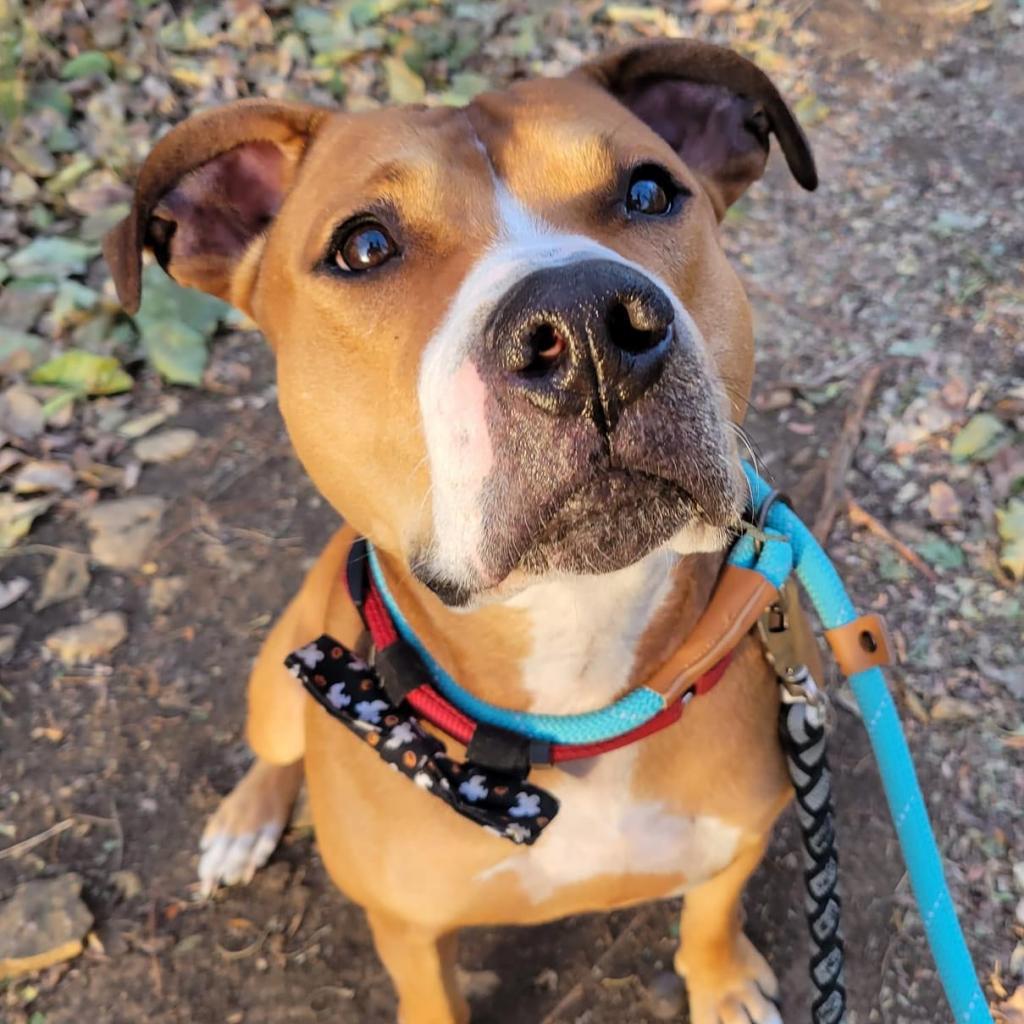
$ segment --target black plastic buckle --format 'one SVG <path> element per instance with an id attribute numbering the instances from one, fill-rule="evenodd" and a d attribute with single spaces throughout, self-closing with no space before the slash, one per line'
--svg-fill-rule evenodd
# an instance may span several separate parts
<path id="1" fill-rule="evenodd" d="M 522 778 L 527 776 L 533 762 L 531 757 L 532 749 L 536 741 L 501 728 L 479 722 L 467 747 L 467 760 L 489 769 Z M 536 753 L 544 753 L 540 749 Z"/>
<path id="2" fill-rule="evenodd" d="M 429 672 L 419 655 L 409 644 L 399 639 L 385 648 L 375 652 L 374 667 L 389 699 L 397 707 L 403 703 L 411 692 L 430 680 Z"/>

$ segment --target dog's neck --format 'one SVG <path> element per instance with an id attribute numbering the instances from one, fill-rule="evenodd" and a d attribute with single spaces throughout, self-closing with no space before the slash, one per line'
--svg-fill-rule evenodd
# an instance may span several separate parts
<path id="1" fill-rule="evenodd" d="M 668 551 L 657 551 L 629 568 L 599 577 L 568 577 L 535 583 L 504 602 L 469 611 L 448 609 L 394 560 L 383 554 L 381 560 L 388 585 L 413 630 L 440 664 L 473 696 L 509 709 L 549 714 L 574 714 L 600 709 L 645 681 L 690 632 L 708 602 L 723 555 L 697 554 L 683 557 Z"/>

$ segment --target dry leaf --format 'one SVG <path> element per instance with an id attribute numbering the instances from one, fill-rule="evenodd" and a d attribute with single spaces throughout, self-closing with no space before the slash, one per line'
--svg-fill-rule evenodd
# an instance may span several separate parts
<path id="1" fill-rule="evenodd" d="M 40 611 L 54 604 L 82 596 L 87 590 L 91 579 L 86 555 L 71 550 L 61 549 L 50 564 L 43 581 L 42 591 L 34 607 L 36 611 Z"/>

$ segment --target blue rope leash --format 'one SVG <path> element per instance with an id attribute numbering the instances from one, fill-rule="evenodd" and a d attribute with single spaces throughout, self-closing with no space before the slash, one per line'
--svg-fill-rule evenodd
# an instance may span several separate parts
<path id="1" fill-rule="evenodd" d="M 959 925 L 923 798 L 897 712 L 880 669 L 874 668 L 852 675 L 849 680 L 865 722 L 930 946 L 957 1024 L 993 1024 Z M 640 689 L 607 708 L 582 715 L 540 715 L 507 711 L 474 698 L 445 672 L 417 638 L 388 589 L 372 546 L 369 559 L 379 588 L 399 632 L 416 649 L 432 673 L 436 685 L 456 706 L 480 720 L 535 738 L 564 743 L 596 741 L 617 735 L 647 721 L 664 706 L 653 692 Z M 788 506 L 776 501 L 767 513 L 764 538 L 759 546 L 748 532 L 736 541 L 727 559 L 733 564 L 758 571 L 779 590 L 794 570 L 826 629 L 844 626 L 858 616 L 832 563 L 805 525 Z M 772 490 L 748 464 L 744 464 L 755 514 Z"/>
<path id="2" fill-rule="evenodd" d="M 852 675 L 849 680 L 859 706 L 875 754 L 890 809 L 933 956 L 957 1024 L 992 1024 L 992 1019 L 963 936 L 944 875 L 942 862 L 897 712 L 880 669 L 874 668 Z M 778 586 L 785 580 L 787 558 L 780 549 L 789 547 L 794 568 L 826 630 L 847 624 L 858 616 L 831 561 L 802 521 L 783 503 L 774 503 L 767 516 L 766 529 L 769 535 L 759 558 L 749 534 L 736 543 L 728 559 L 736 564 L 759 571 Z M 753 508 L 758 508 L 772 490 L 749 465 L 743 465 L 751 488 Z"/>

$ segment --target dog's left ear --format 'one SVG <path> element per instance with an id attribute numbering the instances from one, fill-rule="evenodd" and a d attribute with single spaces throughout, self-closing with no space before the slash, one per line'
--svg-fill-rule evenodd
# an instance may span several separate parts
<path id="1" fill-rule="evenodd" d="M 776 134 L 793 177 L 808 191 L 816 188 L 818 181 L 813 155 L 803 131 L 773 83 L 756 65 L 729 49 L 693 40 L 661 40 L 629 46 L 581 66 L 572 75 L 595 81 L 662 137 L 706 183 L 719 217 L 763 172 L 768 158 L 770 133 Z"/>

